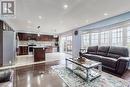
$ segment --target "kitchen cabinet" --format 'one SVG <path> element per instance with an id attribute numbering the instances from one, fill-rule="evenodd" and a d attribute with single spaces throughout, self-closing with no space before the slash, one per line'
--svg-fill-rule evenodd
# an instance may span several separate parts
<path id="1" fill-rule="evenodd" d="M 48 41 L 48 36 L 46 35 L 40 35 L 39 37 L 38 35 L 37 41 Z"/>
<path id="2" fill-rule="evenodd" d="M 37 40 L 37 34 L 28 34 L 28 40 Z"/>
<path id="3" fill-rule="evenodd" d="M 38 36 L 37 34 L 25 33 L 18 33 L 19 40 L 22 41 L 34 40 L 39 41 L 52 41 L 54 39 L 53 36 L 54 35 L 42 35 Z"/>
<path id="4" fill-rule="evenodd" d="M 37 34 L 24 33 L 18 33 L 19 40 L 22 41 L 35 40 L 37 39 Z"/>
<path id="5" fill-rule="evenodd" d="M 0 29 L 7 31 L 14 31 L 7 23 L 1 20 L 0 21 Z"/>
<path id="6" fill-rule="evenodd" d="M 0 29 L 3 29 L 3 21 L 0 20 Z"/>
<path id="7" fill-rule="evenodd" d="M 19 40 L 22 41 L 27 41 L 28 39 L 28 34 L 26 33 L 18 33 Z"/>
<path id="8" fill-rule="evenodd" d="M 49 41 L 49 39 L 48 35 L 43 35 L 42 40 L 45 41 Z"/>
<path id="9" fill-rule="evenodd" d="M 19 46 L 19 55 L 28 55 L 28 46 Z"/>
<path id="10" fill-rule="evenodd" d="M 53 36 L 51 35 L 39 35 L 41 36 L 37 36 L 37 41 L 52 41 L 53 40 Z"/>
<path id="11" fill-rule="evenodd" d="M 52 41 L 54 39 L 52 35 L 49 35 L 48 38 L 49 41 Z"/>
<path id="12" fill-rule="evenodd" d="M 34 62 L 43 61 L 45 60 L 45 49 L 41 47 L 37 48 L 34 48 Z"/>

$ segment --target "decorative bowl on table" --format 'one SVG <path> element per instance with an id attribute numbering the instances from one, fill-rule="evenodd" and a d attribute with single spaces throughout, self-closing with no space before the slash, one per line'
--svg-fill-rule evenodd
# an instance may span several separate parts
<path id="1" fill-rule="evenodd" d="M 80 57 L 76 60 L 81 63 L 85 63 L 86 59 L 87 58 L 81 57 Z"/>

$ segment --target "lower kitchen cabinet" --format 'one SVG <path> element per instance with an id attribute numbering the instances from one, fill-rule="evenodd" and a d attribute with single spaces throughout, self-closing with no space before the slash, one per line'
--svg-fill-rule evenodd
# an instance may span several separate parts
<path id="1" fill-rule="evenodd" d="M 42 48 L 34 48 L 34 62 L 43 61 L 45 60 L 45 49 L 41 47 Z"/>
<path id="2" fill-rule="evenodd" d="M 28 55 L 28 46 L 19 46 L 19 55 Z"/>

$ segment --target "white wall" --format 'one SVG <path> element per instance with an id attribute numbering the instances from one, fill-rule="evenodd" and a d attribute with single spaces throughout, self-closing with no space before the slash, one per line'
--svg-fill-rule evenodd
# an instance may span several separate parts
<path id="1" fill-rule="evenodd" d="M 72 57 L 79 57 L 79 53 L 81 46 L 81 37 L 80 36 L 81 32 L 79 30 L 78 35 L 74 35 L 74 31 L 73 30 L 72 41 Z"/>
<path id="2" fill-rule="evenodd" d="M 61 53 L 65 52 L 64 51 L 64 48 L 63 50 L 64 46 L 63 47 L 64 43 L 62 39 L 62 36 L 60 36 L 59 39 L 59 45 L 60 49 L 59 47 Z"/>
<path id="3" fill-rule="evenodd" d="M 79 30 L 78 35 L 74 35 L 74 31 L 70 31 L 68 32 L 67 32 L 63 34 L 61 34 L 59 40 L 60 52 L 64 52 L 63 49 L 64 48 L 63 43 L 62 37 L 72 35 L 72 57 L 79 57 L 79 53 L 81 44 L 80 37 L 81 32 Z"/>

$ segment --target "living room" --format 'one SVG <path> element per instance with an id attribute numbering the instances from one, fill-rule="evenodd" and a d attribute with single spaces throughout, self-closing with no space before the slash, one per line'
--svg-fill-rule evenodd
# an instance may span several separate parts
<path id="1" fill-rule="evenodd" d="M 129 0 L 124 1 L 118 0 L 103 0 L 99 1 L 95 0 L 88 1 L 88 0 L 40 0 L 1 0 L 0 3 L 0 53 L 0 87 L 130 87 L 130 59 L 129 55 L 130 43 L 130 11 Z"/>

